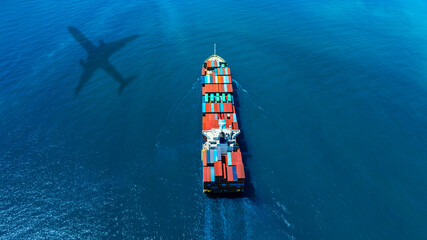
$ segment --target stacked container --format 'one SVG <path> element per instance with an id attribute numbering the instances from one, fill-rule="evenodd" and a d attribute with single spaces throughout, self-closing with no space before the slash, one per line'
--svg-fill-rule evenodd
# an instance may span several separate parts
<path id="1" fill-rule="evenodd" d="M 221 123 L 228 129 L 239 130 L 235 108 L 232 82 L 229 69 L 226 62 L 217 55 L 213 55 L 205 61 L 202 70 L 202 126 L 204 131 L 209 131 L 213 129 L 217 129 Z M 221 148 L 216 149 L 204 148 L 201 152 L 201 157 L 203 164 L 203 191 L 208 193 L 223 192 L 242 192 L 244 188 L 245 175 L 241 152 L 239 148 L 232 150 L 234 151 L 221 152 Z"/>

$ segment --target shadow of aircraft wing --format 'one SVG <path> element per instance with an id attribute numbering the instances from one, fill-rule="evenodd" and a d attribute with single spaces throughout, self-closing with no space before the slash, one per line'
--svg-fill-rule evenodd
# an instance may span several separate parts
<path id="1" fill-rule="evenodd" d="M 108 49 L 110 55 L 124 47 L 127 43 L 139 37 L 139 36 L 140 35 L 136 34 L 131 36 L 106 44 L 102 42 L 101 43 L 101 47 L 105 47 L 104 46 Z"/>
<path id="2" fill-rule="evenodd" d="M 95 67 L 91 67 L 86 64 L 86 66 L 81 60 L 81 63 L 83 67 L 83 72 L 80 79 L 79 83 L 75 90 L 75 95 L 78 95 L 81 90 L 84 86 L 86 82 L 90 79 L 96 69 Z"/>
<path id="3" fill-rule="evenodd" d="M 68 30 L 70 33 L 76 40 L 88 53 L 95 50 L 96 49 L 94 45 L 84 36 L 82 32 L 80 32 L 77 28 L 70 26 L 69 25 Z"/>

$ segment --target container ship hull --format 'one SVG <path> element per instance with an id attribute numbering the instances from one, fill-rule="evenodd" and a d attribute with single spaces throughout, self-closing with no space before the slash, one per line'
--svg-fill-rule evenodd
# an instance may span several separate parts
<path id="1" fill-rule="evenodd" d="M 203 147 L 201 151 L 201 157 L 203 165 L 203 192 L 208 193 L 235 192 L 244 192 L 245 175 L 242 157 L 238 142 L 238 136 L 240 133 L 234 102 L 233 86 L 230 71 L 226 61 L 215 54 L 205 60 L 202 69 L 202 122 L 203 128 L 202 132 L 203 138 Z"/>

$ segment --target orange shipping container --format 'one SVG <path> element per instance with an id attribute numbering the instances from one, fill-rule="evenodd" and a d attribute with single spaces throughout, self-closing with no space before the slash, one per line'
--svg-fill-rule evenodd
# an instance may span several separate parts
<path id="1" fill-rule="evenodd" d="M 232 111 L 232 104 L 230 103 L 223 103 L 224 107 L 224 112 L 231 113 Z"/>
<path id="2" fill-rule="evenodd" d="M 203 166 L 207 166 L 207 161 L 206 150 L 203 150 L 202 153 Z"/>
<path id="3" fill-rule="evenodd" d="M 229 92 L 233 92 L 232 84 L 227 84 L 227 91 Z"/>
<path id="4" fill-rule="evenodd" d="M 245 176 L 243 164 L 236 164 L 236 171 L 237 177 L 239 180 L 244 179 L 245 179 Z"/>
<path id="5" fill-rule="evenodd" d="M 220 103 L 214 103 L 214 109 L 215 107 L 214 111 L 216 112 L 220 112 Z"/>
<path id="6" fill-rule="evenodd" d="M 242 159 L 241 152 L 231 152 L 232 165 L 243 164 L 242 161 Z"/>
<path id="7" fill-rule="evenodd" d="M 218 87 L 219 87 L 219 91 L 220 93 L 224 93 L 224 85 L 223 84 L 219 84 Z"/>
<path id="8" fill-rule="evenodd" d="M 206 182 L 210 182 L 211 175 L 210 174 L 210 167 L 203 167 L 203 181 Z"/>
<path id="9" fill-rule="evenodd" d="M 232 168 L 231 166 L 227 166 L 227 181 L 231 182 L 234 181 L 233 176 Z"/>
<path id="10" fill-rule="evenodd" d="M 222 164 L 221 161 L 216 161 L 214 162 L 215 176 L 223 176 L 222 168 Z"/>

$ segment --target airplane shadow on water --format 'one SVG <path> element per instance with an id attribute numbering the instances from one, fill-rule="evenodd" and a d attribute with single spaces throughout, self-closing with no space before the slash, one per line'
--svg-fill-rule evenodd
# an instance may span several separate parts
<path id="1" fill-rule="evenodd" d="M 81 59 L 80 62 L 83 68 L 83 72 L 80 79 L 78 85 L 75 90 L 75 95 L 78 95 L 84 86 L 86 82 L 90 79 L 93 74 L 98 68 L 102 69 L 117 81 L 121 84 L 120 85 L 118 92 L 120 95 L 125 86 L 130 82 L 137 77 L 136 76 L 132 76 L 128 78 L 123 77 L 109 61 L 108 59 L 111 55 L 125 46 L 129 42 L 139 37 L 140 36 L 136 34 L 110 43 L 106 43 L 101 40 L 99 46 L 93 45 L 83 34 L 83 33 L 73 26 L 69 26 L 68 30 L 78 43 L 87 51 L 88 55 L 86 60 Z"/>

